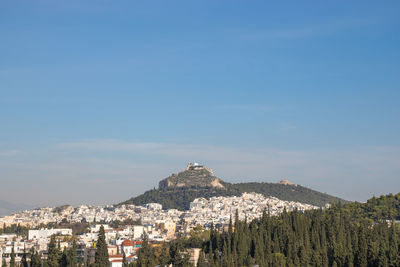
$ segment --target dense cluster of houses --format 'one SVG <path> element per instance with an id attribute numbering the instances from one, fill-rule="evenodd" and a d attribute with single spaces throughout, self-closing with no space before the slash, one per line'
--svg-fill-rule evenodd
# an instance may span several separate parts
<path id="1" fill-rule="evenodd" d="M 213 197 L 209 199 L 199 198 L 190 203 L 190 209 L 186 211 L 180 211 L 173 209 L 163 210 L 161 205 L 157 203 L 150 203 L 143 206 L 125 205 L 116 207 L 110 206 L 80 206 L 75 208 L 68 206 L 53 208 L 41 208 L 30 211 L 25 211 L 0 218 L 0 228 L 15 224 L 23 225 L 30 228 L 28 236 L 18 236 L 14 234 L 5 234 L 0 236 L 0 262 L 4 259 L 7 263 L 10 259 L 10 255 L 13 249 L 16 256 L 16 261 L 19 262 L 24 252 L 33 248 L 41 253 L 42 257 L 46 258 L 47 248 L 51 236 L 55 235 L 61 249 L 71 247 L 73 237 L 77 243 L 77 255 L 82 262 L 92 262 L 94 259 L 100 224 L 95 222 L 100 222 L 104 225 L 111 267 L 121 267 L 124 255 L 127 262 L 134 261 L 141 246 L 144 235 L 154 244 L 171 241 L 177 234 L 186 235 L 195 227 L 201 225 L 205 230 L 213 223 L 216 228 L 223 229 L 228 223 L 230 218 L 234 218 L 237 211 L 240 219 L 252 220 L 261 216 L 264 211 L 268 211 L 270 215 L 277 215 L 285 210 L 290 211 L 296 209 L 300 211 L 317 208 L 311 205 L 294 202 L 284 201 L 254 193 L 245 193 L 241 196 L 227 197 Z M 72 229 L 33 229 L 51 223 L 60 223 L 67 222 L 71 223 L 82 222 L 90 223 L 90 229 L 78 235 L 73 234 Z M 112 228 L 112 222 L 128 220 L 140 225 L 129 224 Z M 195 256 L 195 252 L 190 252 Z"/>

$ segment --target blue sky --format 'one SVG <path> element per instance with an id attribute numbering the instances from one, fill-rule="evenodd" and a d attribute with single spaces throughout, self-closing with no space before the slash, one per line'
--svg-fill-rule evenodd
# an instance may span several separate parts
<path id="1" fill-rule="evenodd" d="M 217 175 L 227 181 L 259 181 L 274 182 L 284 178 L 317 190 L 352 200 L 364 201 L 373 195 L 400 192 L 400 48 L 400 3 L 396 1 L 336 1 L 332 2 L 308 1 L 78 1 L 6 1 L 0 2 L 0 199 L 42 205 L 91 203 L 96 204 L 114 203 L 129 198 L 157 185 L 159 180 L 184 168 L 188 161 L 198 161 L 214 169 Z"/>

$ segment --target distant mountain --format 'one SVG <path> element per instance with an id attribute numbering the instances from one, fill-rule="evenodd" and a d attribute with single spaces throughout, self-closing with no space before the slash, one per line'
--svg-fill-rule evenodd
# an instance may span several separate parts
<path id="1" fill-rule="evenodd" d="M 34 208 L 34 206 L 25 204 L 21 204 L 13 203 L 3 200 L 0 200 L 0 216 L 3 216 L 10 215 L 19 211 L 26 210 Z"/>
<path id="2" fill-rule="evenodd" d="M 254 192 L 269 196 L 276 197 L 283 200 L 300 202 L 310 204 L 321 207 L 329 203 L 346 203 L 348 201 L 295 184 L 285 180 L 278 183 L 241 183 L 233 184 L 225 182 L 221 179 L 214 176 L 212 170 L 204 166 L 194 163 L 189 163 L 185 170 L 177 174 L 174 174 L 160 181 L 159 188 L 147 191 L 143 194 L 118 204 L 130 204 L 141 205 L 154 202 L 162 204 L 164 209 L 172 209 L 187 210 L 194 199 L 200 197 L 209 198 L 215 196 L 238 196 L 245 192 Z"/>

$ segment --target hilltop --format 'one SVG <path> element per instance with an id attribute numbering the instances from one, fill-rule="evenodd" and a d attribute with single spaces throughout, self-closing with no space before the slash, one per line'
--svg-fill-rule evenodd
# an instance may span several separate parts
<path id="1" fill-rule="evenodd" d="M 188 164 L 185 170 L 177 174 L 173 174 L 170 176 L 164 179 L 159 182 L 159 189 L 161 190 L 174 188 L 185 187 L 212 187 L 225 189 L 224 182 L 219 178 L 214 176 L 212 169 L 208 168 L 197 163 L 188 163 Z"/>
<path id="2" fill-rule="evenodd" d="M 239 196 L 245 192 L 252 192 L 259 193 L 267 197 L 269 196 L 276 197 L 282 200 L 292 201 L 304 203 L 322 207 L 329 203 L 346 203 L 348 201 L 292 183 L 287 180 L 283 180 L 277 183 L 259 183 L 255 182 L 234 184 L 226 182 L 214 175 L 211 169 L 196 163 L 189 163 L 185 169 L 177 174 L 173 174 L 159 182 L 159 188 L 150 190 L 138 196 L 118 204 L 130 204 L 141 205 L 154 202 L 162 204 L 164 209 L 174 209 L 185 210 L 189 209 L 190 202 L 197 198 L 201 197 L 208 198 L 216 196 Z"/>

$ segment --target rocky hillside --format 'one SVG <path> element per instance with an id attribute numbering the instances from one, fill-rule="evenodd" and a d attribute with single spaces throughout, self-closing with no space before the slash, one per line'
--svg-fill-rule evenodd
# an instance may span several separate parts
<path id="1" fill-rule="evenodd" d="M 159 182 L 159 189 L 161 190 L 174 188 L 185 187 L 212 187 L 221 188 L 221 189 L 225 188 L 224 183 L 221 179 L 218 178 L 213 175 L 213 171 L 209 168 L 200 165 L 196 163 L 189 163 L 184 171 L 177 173 L 179 174 L 174 174 L 164 179 Z"/>

